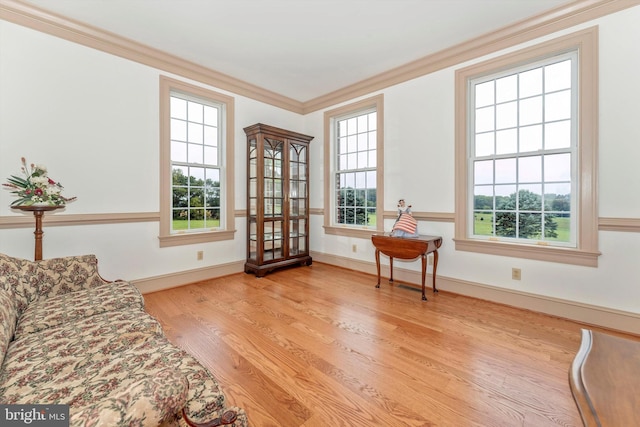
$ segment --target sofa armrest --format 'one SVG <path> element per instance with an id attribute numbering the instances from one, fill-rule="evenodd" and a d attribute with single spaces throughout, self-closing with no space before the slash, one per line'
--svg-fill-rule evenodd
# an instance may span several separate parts
<path id="1" fill-rule="evenodd" d="M 135 383 L 120 393 L 75 412 L 71 409 L 70 425 L 75 427 L 84 426 L 96 427 L 101 426 L 130 425 L 143 426 L 156 426 L 170 419 L 176 419 L 186 402 L 188 390 L 188 381 L 184 375 L 174 369 L 166 369 L 147 379 Z"/>

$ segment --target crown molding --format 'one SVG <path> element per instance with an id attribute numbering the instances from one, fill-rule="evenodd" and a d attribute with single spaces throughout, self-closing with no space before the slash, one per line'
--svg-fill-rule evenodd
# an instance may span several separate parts
<path id="1" fill-rule="evenodd" d="M 0 0 L 0 19 L 92 48 L 187 78 L 221 89 L 301 114 L 303 110 L 303 104 L 298 101 L 224 74 L 120 36 L 63 16 L 55 14 L 17 0 Z"/>
<path id="2" fill-rule="evenodd" d="M 425 75 L 504 49 L 623 10 L 640 4 L 640 0 L 578 0 L 494 31 L 435 53 L 343 88 L 311 100 L 304 103 L 304 114 L 325 108 Z"/>
<path id="3" fill-rule="evenodd" d="M 417 60 L 305 102 L 299 101 L 268 90 L 133 41 L 65 17 L 40 9 L 17 0 L 0 0 L 0 19 L 10 22 L 165 71 L 296 113 L 305 114 L 326 108 L 466 61 L 470 60 L 614 13 L 640 4 L 640 0 L 579 0 L 550 10 Z"/>

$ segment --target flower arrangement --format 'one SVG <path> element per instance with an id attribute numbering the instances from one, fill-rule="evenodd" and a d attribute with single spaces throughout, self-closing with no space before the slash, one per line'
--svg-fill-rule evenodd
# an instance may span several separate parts
<path id="1" fill-rule="evenodd" d="M 32 164 L 28 166 L 24 157 L 21 157 L 22 165 L 21 170 L 25 178 L 13 175 L 8 178 L 8 182 L 2 185 L 13 190 L 12 193 L 16 195 L 18 199 L 12 202 L 11 206 L 47 205 L 52 206 L 63 206 L 68 202 L 75 200 L 75 197 L 69 198 L 64 197 L 61 193 L 63 187 L 60 183 L 55 181 L 48 177 L 46 166 Z"/>

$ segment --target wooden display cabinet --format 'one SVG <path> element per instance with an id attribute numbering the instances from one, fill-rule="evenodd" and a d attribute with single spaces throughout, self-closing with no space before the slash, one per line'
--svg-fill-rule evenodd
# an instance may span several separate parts
<path id="1" fill-rule="evenodd" d="M 312 259 L 309 254 L 309 144 L 313 137 L 259 123 L 244 129 L 247 136 L 248 155 L 247 160 L 247 259 L 245 265 L 245 273 L 255 273 L 259 278 L 274 269 L 297 264 L 302 265 L 311 265 Z"/>

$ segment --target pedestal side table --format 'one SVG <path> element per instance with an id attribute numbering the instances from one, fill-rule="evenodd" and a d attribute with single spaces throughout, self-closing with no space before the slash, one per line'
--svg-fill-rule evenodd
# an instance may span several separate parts
<path id="1" fill-rule="evenodd" d="M 35 229 L 34 233 L 35 239 L 35 248 L 34 259 L 35 261 L 42 260 L 43 251 L 42 250 L 42 238 L 43 234 L 42 225 L 42 219 L 45 212 L 53 211 L 65 207 L 63 206 L 41 205 L 21 205 L 17 206 L 12 206 L 12 208 L 27 212 L 33 212 L 35 219 Z"/>

